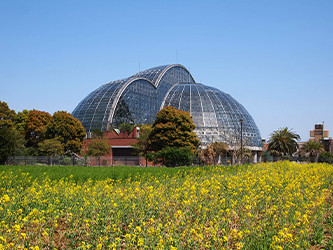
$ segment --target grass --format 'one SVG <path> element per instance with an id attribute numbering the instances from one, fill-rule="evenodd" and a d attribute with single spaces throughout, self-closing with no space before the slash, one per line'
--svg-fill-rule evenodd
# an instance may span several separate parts
<path id="1" fill-rule="evenodd" d="M 115 180 L 122 180 L 122 181 L 130 179 L 134 181 L 139 180 L 143 180 L 148 179 L 152 176 L 158 177 L 162 177 L 167 175 L 170 177 L 178 174 L 182 175 L 182 171 L 183 172 L 188 170 L 192 168 L 185 167 L 175 168 L 153 167 L 146 168 L 144 167 L 117 166 L 109 167 L 94 167 L 72 166 L 0 166 L 0 171 L 7 171 L 12 172 L 17 174 L 24 173 L 28 173 L 32 178 L 41 180 L 46 174 L 51 180 L 59 180 L 63 178 L 67 178 L 71 177 L 73 181 L 79 183 L 83 183 L 89 179 L 95 181 L 101 181 L 109 178 Z"/>
<path id="2" fill-rule="evenodd" d="M 175 176 L 184 177 L 188 171 L 194 172 L 198 175 L 203 175 L 213 169 L 209 166 L 181 167 L 174 168 L 158 167 L 145 167 L 123 166 L 95 167 L 87 166 L 26 166 L 0 165 L 0 172 L 4 171 L 12 172 L 16 174 L 27 173 L 34 179 L 41 182 L 45 176 L 49 176 L 50 180 L 70 179 L 78 183 L 82 183 L 88 180 L 99 181 L 110 179 L 121 181 L 143 181 L 151 179 L 151 177 L 162 178 L 170 178 Z M 226 167 L 222 166 L 226 172 L 236 173 L 243 167 L 239 166 L 232 166 Z M 192 171 L 198 169 L 202 170 L 198 172 Z"/>

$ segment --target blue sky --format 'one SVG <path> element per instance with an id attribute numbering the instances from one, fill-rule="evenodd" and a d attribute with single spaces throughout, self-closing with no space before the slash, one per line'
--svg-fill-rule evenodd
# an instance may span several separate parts
<path id="1" fill-rule="evenodd" d="M 325 122 L 325 127 L 333 134 L 332 90 L 333 85 L 333 1 L 328 0 L 248 1 L 180 1 L 73 1 L 25 1 L 0 1 L 0 100 L 7 102 L 11 109 L 18 111 L 25 109 L 37 109 L 53 113 L 58 110 L 72 111 L 83 98 L 102 84 L 129 76 L 137 72 L 140 64 L 141 70 L 160 65 L 180 63 L 189 69 L 196 81 L 215 87 L 230 94 L 248 110 L 256 122 L 263 138 L 269 138 L 270 133 L 279 128 L 288 126 L 301 135 L 303 142 L 309 139 L 309 130 L 313 128 L 315 123 Z"/>

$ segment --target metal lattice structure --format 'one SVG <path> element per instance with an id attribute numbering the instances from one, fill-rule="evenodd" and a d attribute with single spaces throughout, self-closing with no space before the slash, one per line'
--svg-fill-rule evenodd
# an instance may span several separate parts
<path id="1" fill-rule="evenodd" d="M 240 127 L 240 119 L 243 119 L 243 136 L 246 141 L 246 146 L 260 146 L 261 140 L 259 131 L 252 117 L 242 105 L 229 95 L 215 88 L 196 83 L 182 83 L 173 86 L 169 91 L 163 100 L 161 108 L 168 106 L 172 106 L 178 109 L 191 112 L 193 120 L 197 127 L 195 130 L 202 143 L 206 144 L 211 142 L 218 141 L 224 142 L 230 145 L 235 145 L 239 143 Z"/>
<path id="2" fill-rule="evenodd" d="M 195 82 L 188 70 L 184 66 L 177 64 L 156 67 L 140 72 L 128 78 L 108 83 L 102 86 L 91 93 L 83 100 L 79 104 L 72 113 L 74 117 L 80 120 L 88 133 L 95 129 L 106 130 L 111 126 L 116 126 L 122 123 L 143 124 L 151 124 L 155 119 L 157 112 L 165 106 L 172 106 L 178 109 L 190 112 L 197 127 L 195 131 L 203 144 L 207 144 L 211 142 L 218 141 L 224 142 L 230 145 L 234 145 L 240 132 L 240 124 L 239 120 L 243 118 L 243 136 L 248 147 L 260 147 L 261 143 L 261 139 L 259 131 L 254 121 L 251 116 L 244 107 L 229 95 L 215 88 L 200 84 Z"/>

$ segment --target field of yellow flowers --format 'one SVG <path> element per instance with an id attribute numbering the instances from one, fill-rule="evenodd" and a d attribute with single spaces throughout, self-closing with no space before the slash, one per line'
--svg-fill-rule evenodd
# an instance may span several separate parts
<path id="1" fill-rule="evenodd" d="M 287 162 L 279 162 L 244 166 L 189 168 L 168 176 L 168 170 L 162 175 L 149 174 L 149 169 L 143 178 L 114 179 L 76 181 L 74 176 L 52 180 L 47 174 L 42 174 L 37 178 L 26 172 L 11 169 L 0 172 L 0 249 L 46 249 L 55 248 L 104 249 L 108 248 L 121 249 L 153 248 L 160 249 L 204 249 L 208 248 L 219 249 L 283 249 L 308 248 L 312 246 L 332 248 L 333 212 L 332 186 L 333 182 L 333 166 L 326 164 L 299 164 Z M 93 171 L 100 171 L 100 167 Z"/>

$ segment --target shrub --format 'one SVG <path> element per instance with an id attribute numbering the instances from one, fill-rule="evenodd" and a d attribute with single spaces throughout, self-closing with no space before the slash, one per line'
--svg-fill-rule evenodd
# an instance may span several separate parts
<path id="1" fill-rule="evenodd" d="M 320 162 L 333 163 L 333 154 L 329 152 L 324 152 L 320 154 L 318 160 L 318 162 Z"/>
<path id="2" fill-rule="evenodd" d="M 169 147 L 164 149 L 163 149 L 153 154 L 153 159 L 155 163 L 161 163 L 166 166 L 169 167 L 183 166 L 187 166 L 191 165 L 194 156 L 192 152 L 191 148 L 184 147 L 182 148 L 173 147 Z"/>

